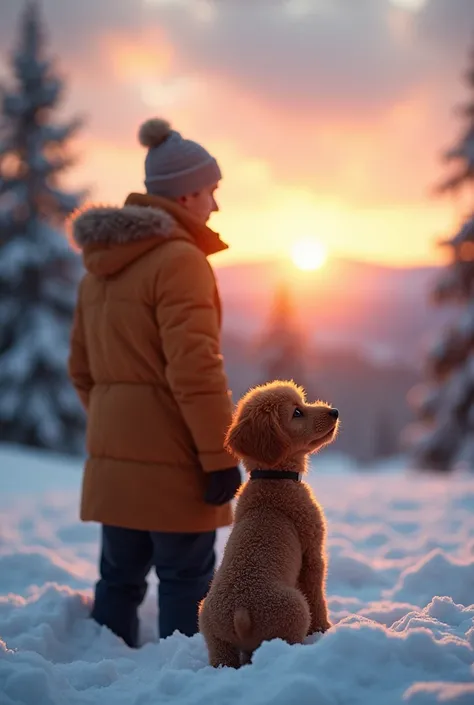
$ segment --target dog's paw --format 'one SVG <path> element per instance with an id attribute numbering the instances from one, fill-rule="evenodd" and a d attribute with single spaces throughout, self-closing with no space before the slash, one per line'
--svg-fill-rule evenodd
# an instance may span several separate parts
<path id="1" fill-rule="evenodd" d="M 311 626 L 309 631 L 308 634 L 309 635 L 316 633 L 322 634 L 329 630 L 332 626 L 332 624 L 328 622 L 322 623 L 324 624 L 319 623 L 312 625 Z"/>

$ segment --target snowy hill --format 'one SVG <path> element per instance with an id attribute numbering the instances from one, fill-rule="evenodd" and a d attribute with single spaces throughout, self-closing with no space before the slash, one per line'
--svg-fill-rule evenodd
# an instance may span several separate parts
<path id="1" fill-rule="evenodd" d="M 210 670 L 202 636 L 189 639 L 178 634 L 155 644 L 155 581 L 142 611 L 144 648 L 134 651 L 88 619 L 92 584 L 96 577 L 98 527 L 80 524 L 77 519 L 80 466 L 66 459 L 0 446 L 1 527 L 0 556 L 0 702 L 4 705 L 153 705 L 160 704 L 331 705 L 338 703 L 373 705 L 451 703 L 473 705 L 474 696 L 474 478 L 459 475 L 448 479 L 410 476 L 394 463 L 382 473 L 360 475 L 352 463 L 326 452 L 317 457 L 309 479 L 327 514 L 329 560 L 328 593 L 333 629 L 315 642 L 294 648 L 278 641 L 264 644 L 256 654 L 254 664 L 238 671 Z M 219 532 L 219 551 L 225 543 L 227 531 Z"/>

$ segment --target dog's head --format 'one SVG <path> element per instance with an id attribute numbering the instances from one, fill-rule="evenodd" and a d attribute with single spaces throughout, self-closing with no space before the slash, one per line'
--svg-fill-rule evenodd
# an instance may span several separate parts
<path id="1" fill-rule="evenodd" d="M 253 389 L 242 398 L 237 408 L 226 438 L 226 448 L 239 458 L 270 468 L 316 451 L 333 440 L 337 431 L 339 414 L 337 410 L 322 402 L 311 404 L 306 403 L 303 390 L 290 382 L 273 382 Z"/>

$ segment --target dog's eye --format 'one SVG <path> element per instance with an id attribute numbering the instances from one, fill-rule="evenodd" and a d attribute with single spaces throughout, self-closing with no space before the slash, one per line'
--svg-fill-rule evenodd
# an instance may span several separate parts
<path id="1" fill-rule="evenodd" d="M 293 414 L 293 418 L 299 418 L 303 417 L 303 412 L 298 408 L 296 408 Z"/>

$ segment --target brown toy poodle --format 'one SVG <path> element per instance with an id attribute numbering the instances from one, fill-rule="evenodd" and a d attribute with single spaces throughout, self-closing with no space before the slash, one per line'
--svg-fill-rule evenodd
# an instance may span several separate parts
<path id="1" fill-rule="evenodd" d="M 200 629 L 206 640 L 211 666 L 236 667 L 250 662 L 252 654 L 263 641 L 279 638 L 291 644 L 302 643 L 307 635 L 330 629 L 325 594 L 325 522 L 323 513 L 310 488 L 301 478 L 307 467 L 307 456 L 333 440 L 338 426 L 338 411 L 324 403 L 306 404 L 303 389 L 290 382 L 274 382 L 253 389 L 240 401 L 227 436 L 226 446 L 238 458 L 242 459 L 249 478 L 241 490 L 235 514 L 235 523 L 228 540 L 221 564 L 215 575 L 207 597 L 201 603 L 199 621 Z"/>

